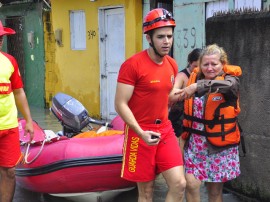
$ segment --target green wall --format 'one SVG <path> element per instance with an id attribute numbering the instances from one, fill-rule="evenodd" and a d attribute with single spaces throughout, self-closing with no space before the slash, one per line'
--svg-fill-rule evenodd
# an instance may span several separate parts
<path id="1" fill-rule="evenodd" d="M 44 107 L 44 89 L 45 72 L 44 49 L 44 36 L 43 31 L 42 8 L 42 4 L 36 3 L 23 3 L 25 4 L 7 5 L 0 7 L 0 18 L 4 23 L 6 18 L 11 18 L 16 16 L 20 16 L 24 17 L 24 24 L 22 25 L 23 33 L 23 47 L 25 67 L 25 80 L 24 87 L 27 97 L 30 106 Z M 31 48 L 27 40 L 27 33 L 32 32 L 30 31 L 34 32 L 34 48 Z M 6 45 L 3 50 L 6 51 Z"/>

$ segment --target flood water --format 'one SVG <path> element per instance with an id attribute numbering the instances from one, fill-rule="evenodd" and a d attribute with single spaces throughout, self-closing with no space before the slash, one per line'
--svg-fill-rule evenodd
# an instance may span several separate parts
<path id="1" fill-rule="evenodd" d="M 72 201 L 65 198 L 52 196 L 48 194 L 44 194 L 32 192 L 24 189 L 17 184 L 15 194 L 13 202 L 68 202 Z M 43 109 L 39 108 L 31 107 L 31 113 L 33 118 L 43 129 L 52 130 L 55 132 L 62 130 L 62 126 L 54 116 L 48 109 Z M 167 190 L 167 187 L 164 180 L 162 176 L 158 176 L 155 183 L 154 202 L 164 202 Z M 136 202 L 138 199 L 137 193 L 137 189 L 135 188 L 129 191 L 123 192 L 112 199 L 108 202 Z M 228 193 L 224 194 L 224 202 L 241 202 L 242 200 L 233 195 Z M 201 194 L 202 202 L 208 202 L 206 188 L 202 185 Z M 95 202 L 102 202 L 102 200 L 98 200 Z"/>

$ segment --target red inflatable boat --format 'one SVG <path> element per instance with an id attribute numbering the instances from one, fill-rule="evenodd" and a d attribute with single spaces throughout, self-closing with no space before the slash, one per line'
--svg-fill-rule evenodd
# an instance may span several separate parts
<path id="1" fill-rule="evenodd" d="M 60 100 L 64 101 L 58 106 L 53 106 L 51 110 L 61 122 L 64 132 L 69 133 L 62 136 L 56 135 L 52 137 L 47 137 L 51 135 L 45 130 L 43 130 L 35 123 L 35 140 L 30 144 L 22 144 L 21 149 L 25 154 L 24 161 L 19 164 L 16 168 L 16 179 L 18 184 L 24 188 L 35 192 L 48 193 L 54 195 L 65 196 L 65 194 L 70 196 L 78 194 L 93 193 L 100 193 L 108 191 L 112 191 L 116 193 L 136 187 L 135 183 L 124 180 L 120 177 L 122 158 L 122 148 L 124 139 L 123 130 L 123 121 L 117 116 L 111 123 L 113 129 L 99 133 L 94 133 L 91 130 L 83 133 L 80 130 L 90 123 L 109 125 L 92 119 L 85 124 L 81 125 L 77 123 L 77 128 L 70 125 L 66 125 L 67 106 L 63 106 L 68 102 L 71 102 L 67 105 L 74 105 L 75 99 L 64 94 L 58 94 L 55 98 L 55 102 Z M 79 120 L 80 123 L 84 122 L 78 118 L 83 110 L 84 116 L 84 121 L 89 117 L 85 115 L 85 111 L 82 107 L 77 114 L 74 111 L 70 113 L 76 116 L 74 120 Z M 27 140 L 23 140 L 23 130 L 24 120 L 19 120 L 19 127 L 21 134 L 21 142 L 27 142 Z M 92 201 L 87 198 L 86 201 Z M 88 133 L 91 136 L 87 137 Z M 59 106 L 63 107 L 61 110 Z M 70 114 L 67 116 L 70 118 Z"/>

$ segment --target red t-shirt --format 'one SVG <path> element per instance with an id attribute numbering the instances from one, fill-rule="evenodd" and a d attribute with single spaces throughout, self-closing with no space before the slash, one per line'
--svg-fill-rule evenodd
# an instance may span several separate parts
<path id="1" fill-rule="evenodd" d="M 118 82 L 128 84 L 134 86 L 134 91 L 132 96 L 128 104 L 136 119 L 138 123 L 151 124 L 157 119 L 164 121 L 168 120 L 168 96 L 172 88 L 174 83 L 174 79 L 178 71 L 177 63 L 174 59 L 169 56 L 165 56 L 162 64 L 157 64 L 150 59 L 146 50 L 136 54 L 124 62 L 121 67 L 119 73 L 118 78 Z"/>

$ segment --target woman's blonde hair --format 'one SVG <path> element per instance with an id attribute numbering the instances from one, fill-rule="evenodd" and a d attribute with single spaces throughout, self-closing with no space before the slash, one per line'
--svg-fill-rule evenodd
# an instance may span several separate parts
<path id="1" fill-rule="evenodd" d="M 224 49 L 216 44 L 212 44 L 207 46 L 202 50 L 202 51 L 200 55 L 198 63 L 199 63 L 199 74 L 200 78 L 204 77 L 204 75 L 202 74 L 200 66 L 201 66 L 202 58 L 206 55 L 219 55 L 220 57 L 220 63 L 221 61 L 222 65 L 225 65 L 229 63 L 227 54 Z"/>

